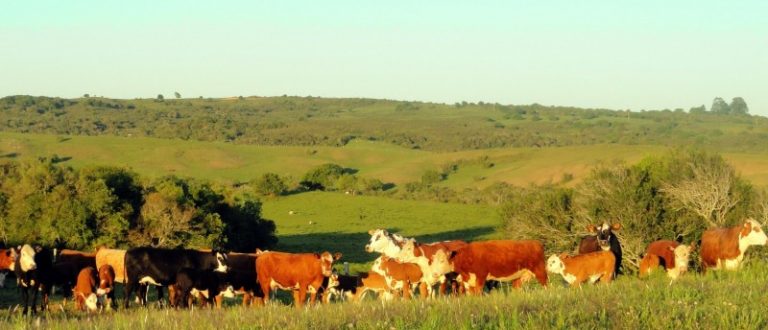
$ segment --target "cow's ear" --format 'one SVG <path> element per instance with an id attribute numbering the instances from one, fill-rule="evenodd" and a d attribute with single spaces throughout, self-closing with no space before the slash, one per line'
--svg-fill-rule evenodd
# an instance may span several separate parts
<path id="1" fill-rule="evenodd" d="M 621 224 L 619 223 L 615 223 L 611 225 L 611 229 L 614 231 L 617 231 L 621 229 Z"/>
<path id="2" fill-rule="evenodd" d="M 596 231 L 596 226 L 595 226 L 591 224 L 586 227 L 587 231 L 591 233 L 595 233 Z"/>
<path id="3" fill-rule="evenodd" d="M 337 252 L 333 254 L 333 257 L 335 261 L 339 260 L 340 258 L 341 260 L 342 254 L 343 253 Z"/>
<path id="4" fill-rule="evenodd" d="M 449 260 L 454 258 L 457 254 L 457 251 L 451 251 L 448 257 Z"/>
<path id="5" fill-rule="evenodd" d="M 564 252 L 560 254 L 559 257 L 562 260 L 567 258 L 568 256 L 569 255 L 565 252 Z"/>
<path id="6" fill-rule="evenodd" d="M 747 236 L 750 232 L 752 229 L 752 225 L 750 221 L 746 221 L 743 226 L 742 233 L 741 231 L 741 236 Z"/>
<path id="7" fill-rule="evenodd" d="M 376 230 L 372 229 L 368 231 L 369 236 L 370 235 L 373 235 L 375 231 Z"/>

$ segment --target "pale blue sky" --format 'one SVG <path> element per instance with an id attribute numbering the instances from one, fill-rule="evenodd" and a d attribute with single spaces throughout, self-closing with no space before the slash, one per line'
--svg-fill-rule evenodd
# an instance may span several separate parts
<path id="1" fill-rule="evenodd" d="M 744 96 L 752 113 L 768 114 L 768 0 L 722 1 L 378 1 L 212 1 L 206 5 L 190 1 L 6 1 L 0 7 L 0 96 L 19 94 L 77 97 L 85 93 L 121 98 L 169 96 L 176 90 L 186 97 L 218 97 L 244 95 L 308 95 L 330 97 L 365 97 L 445 102 L 478 101 L 523 104 L 534 103 L 641 110 L 709 105 L 714 97 Z"/>

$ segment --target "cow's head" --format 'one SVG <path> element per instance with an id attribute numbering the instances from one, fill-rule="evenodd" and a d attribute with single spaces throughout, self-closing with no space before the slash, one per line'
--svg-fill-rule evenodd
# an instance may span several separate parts
<path id="1" fill-rule="evenodd" d="M 561 274 L 565 270 L 565 266 L 562 260 L 568 256 L 564 253 L 559 256 L 555 254 L 553 254 L 547 259 L 546 268 L 547 271 L 552 273 Z"/>
<path id="2" fill-rule="evenodd" d="M 739 236 L 739 243 L 740 247 L 744 246 L 745 248 L 752 245 L 764 245 L 768 242 L 768 238 L 765 233 L 762 229 L 760 223 L 750 218 L 746 220 L 742 226 L 742 229 Z"/>
<path id="3" fill-rule="evenodd" d="M 669 249 L 674 253 L 675 259 L 675 265 L 672 265 L 676 268 L 683 271 L 686 271 L 688 267 L 691 253 L 695 247 L 695 243 L 689 245 L 685 245 L 681 244 L 676 247 L 669 246 Z"/>
<path id="4" fill-rule="evenodd" d="M 327 251 L 326 251 L 321 254 L 316 254 L 320 261 L 321 271 L 323 276 L 328 277 L 332 276 L 333 270 L 333 262 L 339 260 L 342 256 L 342 254 L 337 252 L 333 254 Z"/>
<path id="5" fill-rule="evenodd" d="M 89 311 L 96 311 L 98 308 L 98 298 L 96 294 L 92 293 L 91 294 L 90 294 L 84 299 L 85 303 L 85 305 Z"/>
<path id="6" fill-rule="evenodd" d="M 0 249 L 0 271 L 7 270 L 9 270 L 13 271 L 15 262 L 15 255 L 14 251 L 11 247 L 10 249 Z"/>
<path id="7" fill-rule="evenodd" d="M 407 240 L 400 235 L 388 233 L 385 229 L 373 229 L 368 232 L 371 237 L 369 242 L 365 247 L 366 252 L 370 253 L 375 252 L 386 254 L 392 257 L 399 253 L 402 245 Z"/>
<path id="8" fill-rule="evenodd" d="M 36 252 L 34 248 L 28 244 L 26 244 L 18 248 L 17 254 L 15 258 L 17 263 L 18 263 L 21 271 L 25 272 L 33 270 L 37 268 L 37 263 L 36 265 L 35 258 Z"/>
<path id="9" fill-rule="evenodd" d="M 454 252 L 449 252 L 445 250 L 441 249 L 434 254 L 432 258 L 429 262 L 429 268 L 432 274 L 435 279 L 439 278 L 444 275 L 453 271 L 452 262 L 451 264 L 450 259 Z"/>
<path id="10" fill-rule="evenodd" d="M 598 226 L 592 225 L 588 225 L 587 228 L 588 232 L 595 234 L 599 245 L 602 250 L 606 251 L 610 250 L 610 240 L 613 235 L 613 231 L 617 231 L 621 229 L 621 225 L 617 223 L 610 225 L 604 223 Z"/>
<path id="11" fill-rule="evenodd" d="M 215 272 L 226 273 L 227 271 L 227 254 L 223 253 L 219 251 L 212 251 L 212 253 L 215 258 L 215 266 L 214 270 Z"/>

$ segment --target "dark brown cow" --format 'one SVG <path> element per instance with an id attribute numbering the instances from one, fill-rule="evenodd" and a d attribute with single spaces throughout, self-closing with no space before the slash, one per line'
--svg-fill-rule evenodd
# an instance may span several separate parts
<path id="1" fill-rule="evenodd" d="M 642 277 L 647 275 L 656 268 L 661 267 L 666 270 L 668 276 L 675 279 L 681 274 L 686 272 L 688 268 L 689 258 L 691 252 L 695 247 L 694 243 L 690 246 L 681 244 L 675 241 L 669 240 L 661 240 L 650 243 L 644 256 L 640 263 L 639 275 Z"/>
<path id="2" fill-rule="evenodd" d="M 747 219 L 744 223 L 730 228 L 720 228 L 708 230 L 703 233 L 701 241 L 700 254 L 702 265 L 705 271 L 710 268 L 715 269 L 719 269 L 734 270 L 738 268 L 748 247 L 755 245 L 764 245 L 768 242 L 768 238 L 758 222 L 752 219 Z"/>
<path id="3" fill-rule="evenodd" d="M 451 254 L 449 261 L 454 271 L 458 273 L 467 293 L 481 294 L 486 280 L 510 281 L 532 275 L 544 286 L 548 284 L 543 245 L 540 241 L 530 240 L 519 241 L 505 240 L 489 241 L 473 242 Z"/>
<path id="4" fill-rule="evenodd" d="M 385 256 L 381 256 L 373 262 L 372 271 L 384 276 L 390 289 L 397 291 L 402 290 L 403 298 L 410 299 L 413 287 L 418 285 L 423 275 L 419 266 L 414 263 L 402 263 Z"/>
<path id="5" fill-rule="evenodd" d="M 296 307 L 302 307 L 306 299 L 306 292 L 310 291 L 310 304 L 315 304 L 317 291 L 321 288 L 324 278 L 331 276 L 333 262 L 341 258 L 341 254 L 337 253 L 333 255 L 329 252 L 296 254 L 279 252 L 264 252 L 257 250 L 256 269 L 257 278 L 264 295 L 264 304 L 269 300 L 271 290 L 275 289 L 292 290 Z"/>
<path id="6" fill-rule="evenodd" d="M 86 307 L 90 311 L 95 311 L 97 308 L 97 303 L 98 301 L 96 292 L 97 290 L 97 282 L 98 282 L 96 270 L 92 267 L 86 267 L 79 272 L 74 290 L 73 290 L 76 307 L 79 310 L 85 311 Z"/>
<path id="7" fill-rule="evenodd" d="M 549 257 L 547 261 L 547 271 L 562 275 L 565 280 L 572 286 L 579 286 L 584 282 L 589 281 L 593 284 L 599 280 L 602 283 L 609 283 L 613 279 L 613 275 L 615 263 L 615 256 L 609 251 L 600 251 L 572 256 L 570 256 L 564 253 L 559 256 L 554 254 Z"/>

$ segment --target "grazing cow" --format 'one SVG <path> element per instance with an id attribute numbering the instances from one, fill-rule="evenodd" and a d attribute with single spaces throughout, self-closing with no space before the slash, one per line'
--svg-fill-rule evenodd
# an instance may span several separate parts
<path id="1" fill-rule="evenodd" d="M 130 295 L 136 289 L 149 284 L 160 286 L 165 286 L 176 283 L 176 274 L 186 267 L 202 271 L 215 271 L 224 273 L 227 271 L 226 254 L 215 251 L 203 252 L 195 250 L 177 249 L 166 249 L 143 247 L 128 250 L 125 255 L 125 263 L 126 277 L 124 303 L 125 307 L 128 307 Z M 138 294 L 141 305 L 146 305 L 146 294 Z"/>
<path id="2" fill-rule="evenodd" d="M 419 283 L 423 276 L 421 269 L 417 264 L 411 263 L 402 263 L 386 256 L 381 256 L 375 260 L 371 270 L 376 273 L 383 275 L 390 289 L 397 291 L 402 290 L 403 297 L 406 299 L 410 299 L 413 290 Z"/>
<path id="3" fill-rule="evenodd" d="M 661 240 L 650 243 L 644 256 L 640 263 L 639 276 L 647 276 L 653 269 L 660 267 L 664 268 L 670 278 L 675 279 L 684 273 L 687 272 L 691 251 L 695 249 L 695 244 L 690 245 L 684 245 L 672 240 Z"/>
<path id="4" fill-rule="evenodd" d="M 115 285 L 115 272 L 112 266 L 106 264 L 101 266 L 98 270 L 99 284 L 97 291 L 97 297 L 100 297 L 104 300 L 103 305 L 110 309 L 115 301 L 115 295 L 114 291 Z"/>
<path id="5" fill-rule="evenodd" d="M 217 273 L 212 270 L 201 270 L 189 268 L 182 268 L 176 275 L 175 289 L 177 290 L 176 294 L 183 308 L 189 307 L 189 301 L 192 296 L 198 297 L 205 305 L 209 304 L 213 307 L 214 303 L 214 297 L 219 296 L 219 277 Z M 179 305 L 174 302 L 173 305 Z"/>
<path id="6" fill-rule="evenodd" d="M 243 295 L 242 306 L 249 306 L 255 301 L 259 303 L 263 302 L 263 295 L 256 279 L 255 267 L 256 255 L 252 253 L 236 253 L 232 252 L 227 255 L 228 270 L 220 284 L 220 293 L 216 298 L 216 302 L 217 306 L 221 306 L 223 299 L 227 295 L 232 294 L 239 295 Z M 253 297 L 259 297 L 260 299 L 254 300 Z"/>
<path id="7" fill-rule="evenodd" d="M 547 276 L 543 245 L 540 241 L 530 240 L 517 241 L 509 240 L 494 240 L 490 241 L 473 242 L 451 254 L 449 261 L 454 271 L 459 274 L 459 280 L 464 286 L 467 293 L 481 294 L 486 280 L 511 281 L 527 277 L 532 273 L 542 286 L 547 286 Z"/>
<path id="8" fill-rule="evenodd" d="M 705 231 L 702 236 L 700 248 L 700 255 L 703 268 L 705 271 L 710 268 L 732 270 L 738 269 L 746 251 L 751 245 L 766 245 L 768 238 L 758 222 L 752 219 L 747 219 L 744 223 L 730 228 L 718 228 Z"/>
<path id="9" fill-rule="evenodd" d="M 598 251 L 574 256 L 570 256 L 564 253 L 559 256 L 554 254 L 549 257 L 547 261 L 547 271 L 553 273 L 561 275 L 570 286 L 579 286 L 584 282 L 588 281 L 593 284 L 599 280 L 602 283 L 609 283 L 613 278 L 613 273 L 615 269 L 615 256 L 609 251 Z"/>
<path id="10" fill-rule="evenodd" d="M 257 249 L 256 272 L 258 281 L 264 295 L 263 300 L 265 304 L 269 300 L 271 290 L 281 289 L 293 291 L 294 303 L 297 308 L 303 306 L 306 299 L 306 292 L 310 291 L 310 304 L 315 304 L 317 292 L 321 287 L 325 277 L 331 276 L 333 262 L 341 258 L 341 254 L 337 253 L 333 255 L 329 252 L 296 254 L 279 252 L 263 252 Z"/>
<path id="11" fill-rule="evenodd" d="M 36 303 L 38 291 L 41 291 L 41 310 L 47 309 L 48 301 L 51 289 L 51 282 L 53 258 L 52 252 L 48 249 L 38 246 L 33 247 L 26 244 L 15 250 L 14 255 L 15 263 L 13 267 L 15 275 L 17 279 L 17 283 L 22 293 L 23 309 L 23 315 L 28 312 L 30 292 L 32 296 L 31 304 L 33 313 L 36 313 Z"/>
<path id="12" fill-rule="evenodd" d="M 621 274 L 622 270 L 622 250 L 620 242 L 614 232 L 621 229 L 621 224 L 615 223 L 609 226 L 606 222 L 602 224 L 598 226 L 592 225 L 587 225 L 587 231 L 594 234 L 583 238 L 580 243 L 578 253 L 583 254 L 600 251 L 611 251 L 614 255 L 616 261 L 615 264 L 614 277 Z"/>
<path id="13" fill-rule="evenodd" d="M 113 249 L 103 248 L 99 248 L 96 253 L 95 260 L 97 269 L 101 269 L 104 265 L 108 265 L 112 267 L 115 273 L 114 281 L 118 283 L 125 283 L 125 266 L 124 268 L 126 250 Z"/>
<path id="14" fill-rule="evenodd" d="M 98 282 L 96 270 L 92 267 L 86 267 L 81 270 L 78 275 L 76 284 L 73 290 L 76 308 L 84 312 L 86 308 L 90 311 L 94 311 L 98 308 L 97 303 L 98 301 L 96 291 L 97 293 L 97 284 Z"/>

